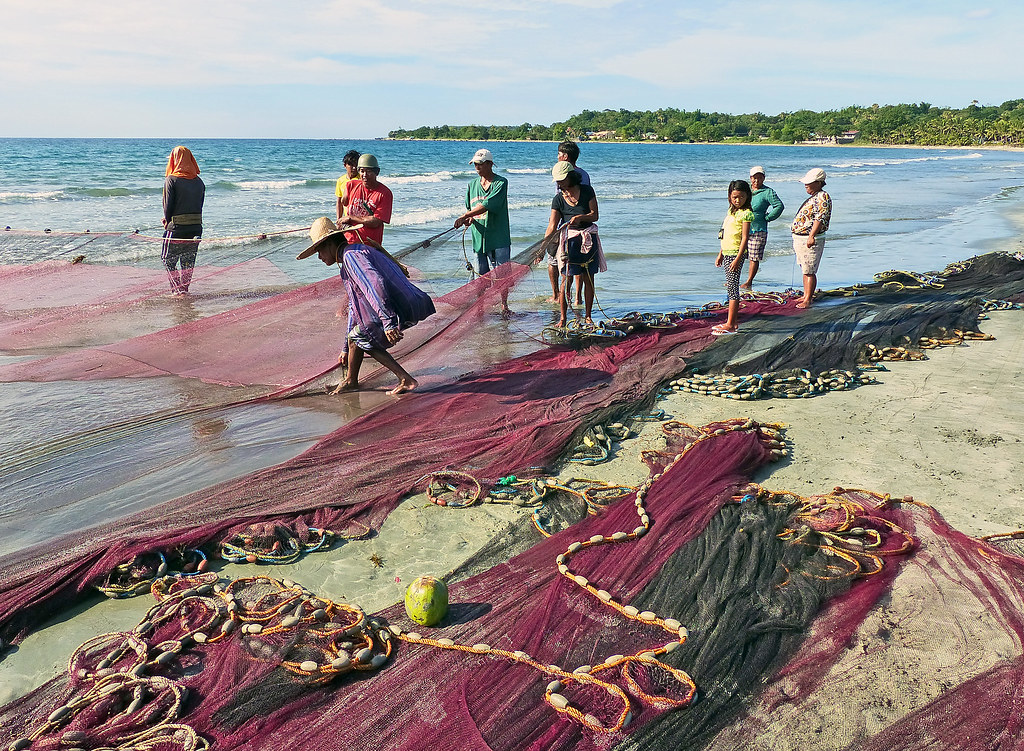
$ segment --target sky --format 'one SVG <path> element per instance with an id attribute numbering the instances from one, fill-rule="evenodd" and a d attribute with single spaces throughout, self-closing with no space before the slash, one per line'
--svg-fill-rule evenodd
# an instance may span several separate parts
<path id="1" fill-rule="evenodd" d="M 687 0 L 299 0 L 89 0 L 0 0 L 0 137 L 319 138 L 375 138 L 393 129 L 446 124 L 551 124 L 584 110 L 673 108 L 734 113 L 837 109 L 845 106 L 921 102 L 960 108 L 975 100 L 984 105 L 1024 97 L 1024 82 L 1017 54 L 1024 37 L 1024 3 L 877 0 L 797 2 L 691 2 Z"/>

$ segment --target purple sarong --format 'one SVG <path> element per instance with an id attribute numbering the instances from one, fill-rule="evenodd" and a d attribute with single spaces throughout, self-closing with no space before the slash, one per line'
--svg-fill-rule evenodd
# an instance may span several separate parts
<path id="1" fill-rule="evenodd" d="M 384 331 L 392 329 L 404 330 L 436 313 L 431 297 L 407 280 L 397 264 L 385 254 L 369 246 L 361 244 L 349 244 L 342 257 L 341 274 L 349 300 L 347 336 L 358 326 L 358 336 L 352 340 L 363 350 L 390 348 Z"/>

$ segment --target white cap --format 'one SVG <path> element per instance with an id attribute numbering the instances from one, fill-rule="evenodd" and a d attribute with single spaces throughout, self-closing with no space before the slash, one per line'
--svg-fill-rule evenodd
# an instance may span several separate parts
<path id="1" fill-rule="evenodd" d="M 567 161 L 557 161 L 552 169 L 553 182 L 558 182 L 565 179 L 574 169 L 571 163 Z"/>
<path id="2" fill-rule="evenodd" d="M 750 168 L 749 174 L 751 177 L 758 174 L 764 175 L 766 170 L 761 166 L 754 166 Z"/>
<path id="3" fill-rule="evenodd" d="M 820 168 L 815 168 L 808 171 L 802 179 L 801 177 L 801 182 L 806 185 L 815 182 L 825 183 L 826 179 L 826 172 Z"/>
<path id="4" fill-rule="evenodd" d="M 474 155 L 469 164 L 475 164 L 494 161 L 492 153 L 489 149 L 481 148 Z"/>

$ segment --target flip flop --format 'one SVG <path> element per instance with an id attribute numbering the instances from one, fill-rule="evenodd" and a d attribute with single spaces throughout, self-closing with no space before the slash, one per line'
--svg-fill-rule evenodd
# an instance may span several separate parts
<path id="1" fill-rule="evenodd" d="M 719 328 L 715 328 L 711 331 L 713 336 L 723 336 L 734 335 L 739 332 L 736 330 L 730 330 Z"/>

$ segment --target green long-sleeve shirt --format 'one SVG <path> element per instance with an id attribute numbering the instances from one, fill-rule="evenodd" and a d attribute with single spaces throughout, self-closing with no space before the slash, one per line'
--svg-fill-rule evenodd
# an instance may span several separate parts
<path id="1" fill-rule="evenodd" d="M 750 232 L 768 231 L 768 223 L 778 218 L 784 210 L 784 204 L 772 188 L 762 187 L 752 193 L 751 208 L 755 217 L 751 223 Z"/>

